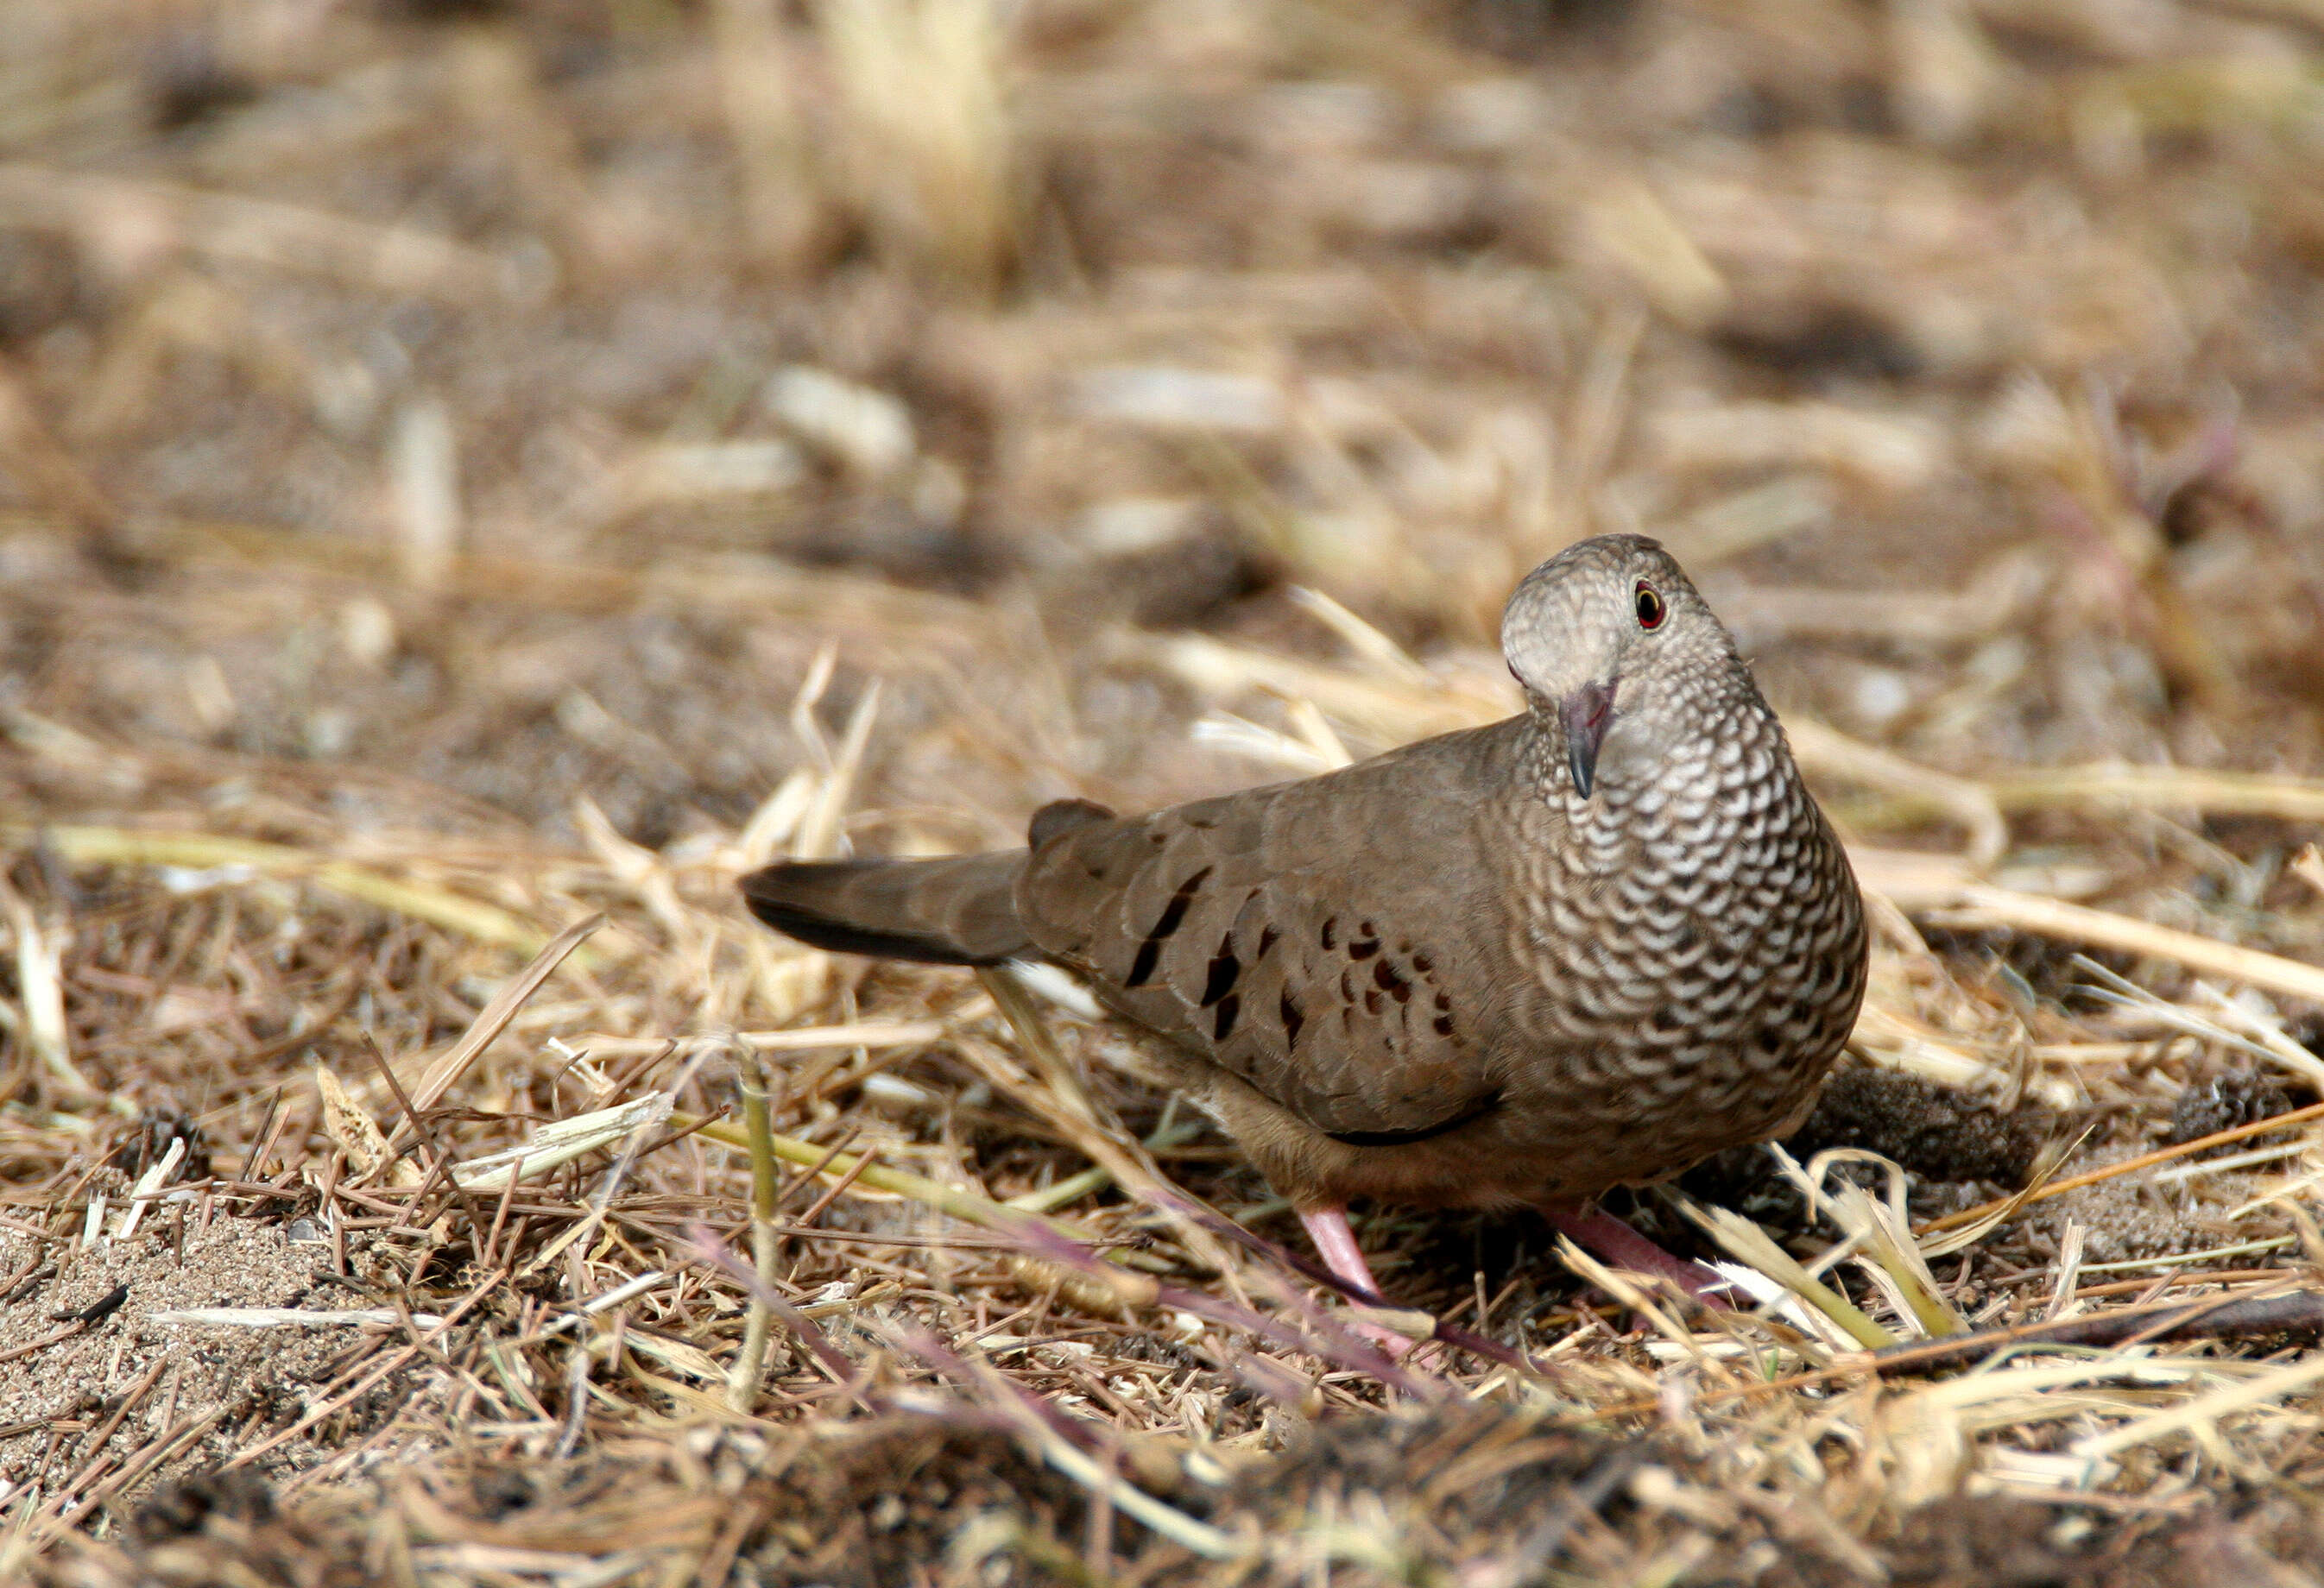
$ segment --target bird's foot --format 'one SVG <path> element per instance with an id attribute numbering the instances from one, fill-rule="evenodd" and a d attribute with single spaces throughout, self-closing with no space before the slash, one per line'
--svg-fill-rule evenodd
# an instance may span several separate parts
<path id="1" fill-rule="evenodd" d="M 1349 1224 L 1344 1208 L 1336 1206 L 1302 1210 L 1298 1216 L 1319 1255 L 1333 1275 L 1376 1299 L 1383 1296 Z M 1360 1316 L 1348 1320 L 1351 1330 L 1398 1361 L 1417 1343 L 1411 1337 Z"/>
<path id="2" fill-rule="evenodd" d="M 1553 1225 L 1584 1248 L 1617 1267 L 1669 1280 L 1694 1299 L 1710 1301 L 1731 1288 L 1731 1282 L 1704 1265 L 1671 1253 L 1618 1218 L 1591 1207 L 1572 1204 L 1544 1204 L 1539 1210 Z"/>

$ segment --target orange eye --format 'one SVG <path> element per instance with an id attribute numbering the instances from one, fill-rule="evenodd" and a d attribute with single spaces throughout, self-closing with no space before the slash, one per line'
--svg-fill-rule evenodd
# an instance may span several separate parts
<path id="1" fill-rule="evenodd" d="M 1642 629 L 1651 630 L 1660 627 L 1666 615 L 1666 605 L 1657 592 L 1647 583 L 1640 581 L 1635 588 L 1635 608 L 1637 622 Z"/>

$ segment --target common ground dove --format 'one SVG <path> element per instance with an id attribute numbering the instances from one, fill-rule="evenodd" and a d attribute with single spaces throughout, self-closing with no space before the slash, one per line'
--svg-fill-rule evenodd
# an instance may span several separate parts
<path id="1" fill-rule="evenodd" d="M 1589 1204 L 1609 1187 L 1665 1180 L 1720 1148 L 1780 1135 L 1799 1120 L 1851 1030 L 1865 985 L 1862 902 L 1841 847 L 1798 776 L 1782 730 L 1720 624 L 1673 558 L 1650 538 L 1618 534 L 1579 543 L 1531 572 L 1507 605 L 1501 642 L 1527 707 L 1509 720 L 1422 741 L 1332 773 L 1124 818 L 1083 800 L 1053 803 L 1033 817 L 1028 849 L 950 858 L 776 864 L 742 879 L 750 908 L 771 927 L 825 949 L 939 963 L 1047 960 L 1078 973 L 1113 1013 L 1160 1036 L 1180 1082 L 1292 1201 L 1333 1271 L 1378 1293 L 1343 1212 L 1351 1197 L 1430 1206 L 1531 1207 L 1618 1265 L 1665 1272 L 1697 1290 L 1703 1275 Z"/>

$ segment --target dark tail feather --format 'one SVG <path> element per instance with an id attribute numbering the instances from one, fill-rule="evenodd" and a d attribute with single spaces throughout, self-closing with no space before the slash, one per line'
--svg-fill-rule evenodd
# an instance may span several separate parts
<path id="1" fill-rule="evenodd" d="M 742 877 L 740 887 L 752 913 L 766 924 L 816 948 L 927 963 L 992 965 L 1026 952 L 1030 944 L 1014 907 L 1013 890 L 1027 858 L 1023 850 L 924 860 L 862 860 L 778 863 Z"/>

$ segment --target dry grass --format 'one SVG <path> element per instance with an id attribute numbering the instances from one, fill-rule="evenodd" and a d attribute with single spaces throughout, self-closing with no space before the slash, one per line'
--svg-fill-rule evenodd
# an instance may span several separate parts
<path id="1" fill-rule="evenodd" d="M 0 1572 L 62 1583 L 2307 1583 L 2318 1581 L 2324 1079 L 2324 544 L 2323 34 L 2299 5 L 1219 3 L 351 0 L 337 6 L 0 0 Z M 1354 1336 L 1280 1204 L 1112 1030 L 1031 1005 L 1016 984 L 807 953 L 744 920 L 732 883 L 768 857 L 1006 843 L 1039 801 L 1072 792 L 1133 808 L 1323 766 L 1508 709 L 1490 634 L 1512 578 L 1576 535 L 1636 525 L 1665 536 L 1743 636 L 1871 887 L 1879 933 L 1860 1060 L 1802 1138 L 1708 1164 L 1637 1216 L 1742 1269 L 1757 1308 L 1709 1315 L 1598 1267 L 1528 1221 L 1370 1215 L 1391 1324 L 1434 1341 L 1393 1365 Z"/>

